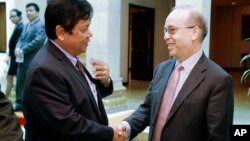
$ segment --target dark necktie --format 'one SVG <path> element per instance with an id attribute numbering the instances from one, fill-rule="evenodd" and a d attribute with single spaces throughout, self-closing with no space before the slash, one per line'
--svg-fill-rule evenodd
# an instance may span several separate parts
<path id="1" fill-rule="evenodd" d="M 151 141 L 160 141 L 161 133 L 164 126 L 166 122 L 166 120 L 171 109 L 174 96 L 177 85 L 179 80 L 180 72 L 183 68 L 184 67 L 179 64 L 174 70 L 171 75 L 167 83 L 167 88 L 166 86 L 165 92 L 163 96 L 163 99 L 160 106 L 156 120 L 156 123 L 154 129 L 153 136 L 153 140 Z"/>
<path id="2" fill-rule="evenodd" d="M 91 92 L 92 90 L 93 96 L 97 105 L 98 107 L 98 100 L 96 88 L 95 84 L 91 81 L 87 75 L 85 75 L 85 72 L 83 64 L 77 59 L 76 67 L 77 67 L 79 72 L 82 74 L 84 81 L 87 81 L 85 82 L 89 85 Z"/>
<path id="3" fill-rule="evenodd" d="M 83 76 L 85 79 L 85 74 L 84 67 L 81 62 L 77 59 L 76 68 L 77 66 L 78 70 Z"/>

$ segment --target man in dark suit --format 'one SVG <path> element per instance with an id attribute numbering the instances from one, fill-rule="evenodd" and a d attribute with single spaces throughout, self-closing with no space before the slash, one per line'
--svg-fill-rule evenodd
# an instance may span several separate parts
<path id="1" fill-rule="evenodd" d="M 10 61 L 8 73 L 7 78 L 7 84 L 5 93 L 7 97 L 9 96 L 13 87 L 14 76 L 16 75 L 17 71 L 18 64 L 16 62 L 16 58 L 14 52 L 14 51 L 16 47 L 17 42 L 21 35 L 23 28 L 22 16 L 22 12 L 17 9 L 12 9 L 10 12 L 10 20 L 15 24 L 15 28 L 13 32 L 9 41 L 9 53 Z"/>
<path id="2" fill-rule="evenodd" d="M 26 141 L 100 141 L 123 140 L 125 133 L 119 133 L 117 128 L 108 127 L 108 121 L 102 100 L 103 97 L 110 95 L 113 91 L 113 85 L 109 75 L 109 69 L 108 65 L 101 61 L 95 60 L 92 61 L 92 66 L 96 69 L 95 76 L 92 77 L 88 71 L 78 60 L 77 56 L 86 51 L 88 43 L 93 35 L 89 29 L 93 12 L 92 6 L 86 0 L 50 0 L 45 11 L 45 27 L 48 38 L 47 42 L 41 50 L 37 53 L 32 62 L 28 71 L 25 85 L 23 98 L 24 102 L 24 114 L 26 121 L 25 130 L 26 128 Z"/>
<path id="3" fill-rule="evenodd" d="M 0 91 L 0 139 L 3 141 L 23 141 L 23 133 L 19 123 L 17 117 L 14 112 L 13 109 L 11 101 L 6 97 L 4 93 Z M 0 86 L 1 88 L 1 84 Z"/>
<path id="4" fill-rule="evenodd" d="M 15 50 L 15 54 L 17 58 L 17 62 L 19 63 L 17 73 L 16 95 L 16 99 L 15 103 L 14 108 L 15 111 L 22 110 L 22 94 L 26 76 L 27 71 L 30 64 L 30 63 L 37 52 L 43 45 L 46 38 L 45 32 L 44 25 L 40 19 L 39 18 L 39 8 L 37 4 L 33 3 L 28 3 L 26 6 L 26 10 L 27 18 L 29 19 L 29 23 L 26 24 L 24 28 Z"/>
<path id="5" fill-rule="evenodd" d="M 208 59 L 201 49 L 201 44 L 207 33 L 207 27 L 206 22 L 202 14 L 197 10 L 190 6 L 181 6 L 173 9 L 166 19 L 164 27 L 164 38 L 168 47 L 169 53 L 172 58 L 158 65 L 155 70 L 153 79 L 151 82 L 146 95 L 144 103 L 130 116 L 123 121 L 120 126 L 127 132 L 129 138 L 133 139 L 136 135 L 144 130 L 146 126 L 150 126 L 149 137 L 149 141 L 223 141 L 229 141 L 229 127 L 232 123 L 233 119 L 233 84 L 231 76 L 227 73 L 219 66 L 212 61 Z M 172 84 L 172 76 L 176 76 L 173 72 L 177 66 L 181 66 L 178 73 L 177 85 L 173 89 L 173 96 L 171 99 L 163 99 L 170 95 L 169 89 Z M 171 84 L 167 82 L 171 80 Z M 167 100 L 171 102 L 165 102 Z"/>

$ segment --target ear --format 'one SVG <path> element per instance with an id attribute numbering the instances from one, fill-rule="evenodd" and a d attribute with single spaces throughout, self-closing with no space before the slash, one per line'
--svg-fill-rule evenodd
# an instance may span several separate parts
<path id="1" fill-rule="evenodd" d="M 195 26 L 193 29 L 192 36 L 192 40 L 195 40 L 201 36 L 201 30 L 199 26 Z"/>
<path id="2" fill-rule="evenodd" d="M 60 41 L 64 41 L 65 32 L 64 28 L 60 25 L 57 25 L 55 29 L 56 36 L 57 36 Z"/>

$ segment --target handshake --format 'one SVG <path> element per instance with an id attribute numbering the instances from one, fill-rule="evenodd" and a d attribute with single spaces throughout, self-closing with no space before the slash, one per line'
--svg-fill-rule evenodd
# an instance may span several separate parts
<path id="1" fill-rule="evenodd" d="M 113 129 L 114 130 L 113 141 L 123 141 L 127 140 L 126 126 L 122 124 L 117 124 L 119 125 L 111 126 Z"/>

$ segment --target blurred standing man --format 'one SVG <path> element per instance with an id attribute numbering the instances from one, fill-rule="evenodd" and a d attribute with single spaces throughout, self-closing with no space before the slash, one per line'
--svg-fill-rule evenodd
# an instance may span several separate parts
<path id="1" fill-rule="evenodd" d="M 43 45 L 46 37 L 45 32 L 44 25 L 40 19 L 39 18 L 39 8 L 37 4 L 33 3 L 28 3 L 26 6 L 26 10 L 27 18 L 29 19 L 29 23 L 26 24 L 19 40 L 16 47 L 15 53 L 16 57 L 16 61 L 19 62 L 17 73 L 16 97 L 16 101 L 15 103 L 14 110 L 17 111 L 21 110 L 22 112 L 22 96 L 26 75 L 27 71 L 31 61 L 37 52 Z"/>
<path id="2" fill-rule="evenodd" d="M 113 141 L 117 141 L 125 139 L 125 133 L 118 134 L 118 129 L 114 128 L 108 127 L 108 119 L 103 105 L 102 98 L 113 93 L 113 84 L 109 76 L 109 66 L 101 61 L 93 60 L 91 63 L 96 70 L 94 79 L 79 61 L 77 56 L 86 51 L 89 42 L 92 34 L 89 28 L 93 12 L 92 6 L 85 0 L 50 0 L 45 11 L 45 27 L 48 38 L 48 40 L 44 47 L 37 53 L 30 66 L 28 71 L 25 85 L 23 98 L 24 102 L 24 114 L 26 121 L 25 130 L 26 128 L 26 141 Z"/>
<path id="3" fill-rule="evenodd" d="M 6 93 L 5 93 L 7 98 L 10 94 L 13 87 L 14 76 L 16 75 L 17 71 L 18 64 L 16 62 L 16 58 L 14 52 L 14 51 L 16 47 L 17 42 L 21 35 L 23 28 L 22 16 L 22 12 L 17 9 L 12 9 L 10 12 L 10 20 L 15 24 L 15 28 L 11 36 L 9 43 L 9 51 L 10 61 L 9 68 L 7 76 L 7 82 Z"/>
<path id="4" fill-rule="evenodd" d="M 233 82 L 231 76 L 226 72 L 222 68 L 206 57 L 201 48 L 202 43 L 207 33 L 207 24 L 202 14 L 197 10 L 190 6 L 181 6 L 173 9 L 166 19 L 164 27 L 164 38 L 168 47 L 169 53 L 172 58 L 158 65 L 154 73 L 154 77 L 150 84 L 144 103 L 140 105 L 140 108 L 134 112 L 131 116 L 126 119 L 120 124 L 125 128 L 130 139 L 133 139 L 138 133 L 143 131 L 146 126 L 150 126 L 149 141 L 209 141 L 229 141 L 229 127 L 233 121 Z"/>

